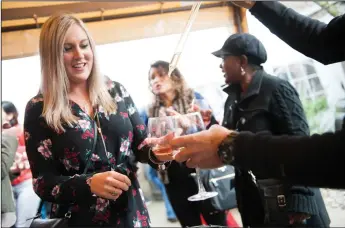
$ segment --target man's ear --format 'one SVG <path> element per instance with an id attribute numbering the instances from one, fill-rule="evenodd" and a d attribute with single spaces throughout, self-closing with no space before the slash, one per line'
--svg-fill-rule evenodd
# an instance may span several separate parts
<path id="1" fill-rule="evenodd" d="M 240 56 L 241 65 L 244 69 L 248 64 L 248 60 L 247 56 L 243 55 Z"/>

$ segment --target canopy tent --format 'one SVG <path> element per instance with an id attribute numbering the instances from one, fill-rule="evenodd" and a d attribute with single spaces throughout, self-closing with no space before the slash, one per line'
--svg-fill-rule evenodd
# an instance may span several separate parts
<path id="1" fill-rule="evenodd" d="M 38 40 L 41 26 L 48 17 L 52 14 L 59 11 L 65 11 L 72 12 L 86 23 L 97 44 L 102 44 L 153 37 L 182 33 L 190 12 L 193 2 L 163 2 L 145 1 L 141 2 L 137 1 L 109 2 L 83 2 L 75 1 L 29 2 L 7 1 L 2 3 L 2 59 L 8 59 L 29 56 L 37 54 L 38 48 Z M 231 32 L 243 31 L 247 31 L 247 27 L 245 17 L 245 11 L 235 7 L 227 1 L 206 1 L 202 3 L 201 8 L 192 28 L 192 31 L 227 26 Z"/>

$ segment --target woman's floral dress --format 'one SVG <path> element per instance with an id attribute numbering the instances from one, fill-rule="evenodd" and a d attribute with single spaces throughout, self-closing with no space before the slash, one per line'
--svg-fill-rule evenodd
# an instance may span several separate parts
<path id="1" fill-rule="evenodd" d="M 73 112 L 80 119 L 73 127 L 65 126 L 66 132 L 57 132 L 49 127 L 41 116 L 43 108 L 43 100 L 42 95 L 38 95 L 29 101 L 26 108 L 24 125 L 27 153 L 32 169 L 34 190 L 42 200 L 52 202 L 52 208 L 51 217 L 63 217 L 71 205 L 72 213 L 69 223 L 70 226 L 88 227 L 93 226 L 130 227 L 149 227 L 150 221 L 147 208 L 144 203 L 143 195 L 136 177 L 136 161 L 148 163 L 148 149 L 145 145 L 141 150 L 136 149 L 146 137 L 146 128 L 140 118 L 136 108 L 131 98 L 123 86 L 117 82 L 107 81 L 109 91 L 117 105 L 117 112 L 106 116 L 101 107 L 98 107 L 100 123 L 106 146 L 106 152 L 99 133 L 95 151 L 91 153 L 94 137 L 94 119 L 89 116 L 75 103 L 71 102 L 71 108 Z M 91 193 L 88 180 L 94 173 L 112 170 L 128 175 L 132 183 L 129 190 L 125 192 L 115 201 L 101 198 Z M 91 165 L 86 175 L 82 175 L 89 156 L 91 160 Z"/>

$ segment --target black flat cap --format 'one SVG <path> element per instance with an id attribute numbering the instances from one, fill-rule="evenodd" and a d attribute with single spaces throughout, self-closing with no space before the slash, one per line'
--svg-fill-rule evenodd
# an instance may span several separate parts
<path id="1" fill-rule="evenodd" d="M 227 56 L 238 56 L 245 55 L 248 59 L 249 63 L 255 64 L 259 65 L 266 62 L 267 58 L 267 54 L 265 48 L 261 42 L 254 36 L 250 34 L 246 33 L 238 33 L 230 36 L 225 42 L 223 46 L 220 50 L 213 52 L 212 54 L 219 58 L 223 58 Z"/>

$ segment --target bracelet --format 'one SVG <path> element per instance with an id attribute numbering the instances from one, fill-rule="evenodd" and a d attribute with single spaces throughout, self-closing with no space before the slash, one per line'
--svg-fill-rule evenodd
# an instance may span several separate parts
<path id="1" fill-rule="evenodd" d="M 170 166 L 171 162 L 171 161 L 166 162 L 162 162 L 158 161 L 158 159 L 152 157 L 151 153 L 152 149 L 150 147 L 148 155 L 150 161 L 154 164 L 158 165 L 158 169 L 160 170 L 164 170 Z M 164 165 L 167 163 L 169 162 L 169 166 L 167 167 Z"/>

